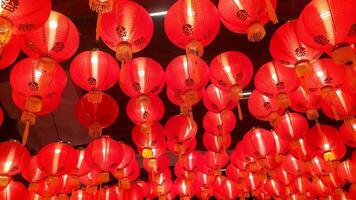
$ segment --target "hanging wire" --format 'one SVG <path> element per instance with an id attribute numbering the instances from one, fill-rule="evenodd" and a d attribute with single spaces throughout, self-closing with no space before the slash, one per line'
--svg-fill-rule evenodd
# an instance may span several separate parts
<path id="1" fill-rule="evenodd" d="M 57 137 L 57 141 L 61 140 L 60 139 L 60 136 L 58 127 L 56 121 L 55 122 L 54 112 L 51 113 L 52 117 L 53 123 L 55 127 Z"/>

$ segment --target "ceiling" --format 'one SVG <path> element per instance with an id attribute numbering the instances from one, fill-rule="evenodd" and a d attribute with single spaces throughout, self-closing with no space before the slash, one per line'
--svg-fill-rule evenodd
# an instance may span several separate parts
<path id="1" fill-rule="evenodd" d="M 70 142 L 75 146 L 80 146 L 85 145 L 90 141 L 87 135 L 87 130 L 79 124 L 74 115 L 74 108 L 78 100 L 85 92 L 73 85 L 69 77 L 68 70 L 71 59 L 60 64 L 66 71 L 69 79 L 65 90 L 62 96 L 62 102 L 58 109 L 52 114 L 38 118 L 35 126 L 31 127 L 28 146 L 34 154 L 39 148 L 48 143 L 58 139 Z M 205 49 L 203 59 L 208 63 L 217 55 L 225 51 L 230 50 L 240 51 L 247 55 L 253 62 L 255 71 L 263 64 L 271 60 L 269 52 L 269 41 L 272 34 L 277 28 L 287 20 L 296 18 L 303 8 L 309 1 L 307 0 L 278 0 L 277 14 L 280 20 L 280 24 L 274 25 L 269 22 L 266 26 L 267 35 L 261 42 L 253 43 L 248 42 L 246 35 L 241 35 L 235 34 L 229 31 L 222 25 L 219 33 L 215 40 Z M 99 48 L 114 55 L 103 43 L 95 41 L 96 14 L 89 9 L 87 0 L 53 0 L 53 10 L 58 11 L 69 17 L 77 27 L 80 33 L 80 45 L 77 53 L 94 48 Z M 24 126 L 17 122 L 20 116 L 20 111 L 13 105 L 11 97 L 11 91 L 9 83 L 9 75 L 11 67 L 1 71 L 0 76 L 0 88 L 1 92 L 0 99 L 1 105 L 5 112 L 5 121 L 3 125 L 0 129 L 0 140 L 13 139 L 19 139 Z M 134 55 L 134 57 L 144 56 L 152 58 L 158 61 L 164 68 L 174 57 L 184 54 L 184 50 L 175 47 L 168 39 L 165 34 L 163 24 L 164 20 L 164 16 L 153 17 L 154 23 L 154 35 L 149 45 L 142 51 Z M 125 112 L 128 99 L 120 90 L 119 86 L 116 85 L 106 93 L 114 97 L 118 103 L 121 111 L 118 119 L 111 127 L 104 129 L 103 133 L 108 134 L 115 138 L 133 146 L 130 135 L 133 124 L 128 118 Z M 236 127 L 232 134 L 233 141 L 230 148 L 234 148 L 236 144 L 242 137 L 246 131 L 255 126 L 270 128 L 269 123 L 258 121 L 248 113 L 246 98 L 241 103 L 244 119 L 238 122 Z M 151 13 L 167 10 L 176 0 L 135 0 Z M 202 119 L 206 110 L 201 102 L 193 108 L 194 117 L 199 127 L 197 150 L 205 150 L 201 139 L 203 131 L 202 124 Z M 167 119 L 171 116 L 179 113 L 179 108 L 170 103 L 164 91 L 159 95 L 164 102 L 166 111 L 161 123 L 164 124 Z M 336 123 L 321 116 L 321 122 L 330 123 Z M 252 82 L 244 91 L 250 91 L 254 89 Z M 212 0 L 216 5 L 218 0 Z M 24 58 L 22 54 L 19 59 Z"/>

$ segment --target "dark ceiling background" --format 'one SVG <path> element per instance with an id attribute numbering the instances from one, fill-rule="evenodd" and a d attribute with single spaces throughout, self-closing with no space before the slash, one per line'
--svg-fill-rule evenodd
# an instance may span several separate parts
<path id="1" fill-rule="evenodd" d="M 84 93 L 69 80 L 63 95 L 61 104 L 55 112 L 47 116 L 39 117 L 35 126 L 31 127 L 28 145 L 33 153 L 47 143 L 56 141 L 58 139 L 70 142 L 75 146 L 80 146 L 85 145 L 90 141 L 87 135 L 87 130 L 80 125 L 75 118 L 74 113 L 74 106 L 78 100 Z M 279 26 L 288 20 L 297 18 L 302 9 L 310 1 L 306 0 L 278 0 L 277 13 L 280 23 L 276 25 L 269 23 L 265 26 L 267 34 L 263 41 L 256 43 L 251 43 L 247 41 L 247 36 L 235 34 L 229 31 L 221 23 L 221 28 L 219 33 L 215 40 L 206 48 L 203 58 L 208 64 L 217 55 L 225 51 L 231 50 L 243 52 L 253 61 L 255 71 L 263 64 L 272 59 L 269 53 L 269 41 L 272 34 Z M 94 48 L 99 48 L 114 55 L 114 53 L 101 42 L 95 42 L 96 14 L 89 9 L 87 0 L 53 0 L 53 10 L 58 11 L 69 17 L 77 27 L 80 33 L 80 45 L 77 53 Z M 1 105 L 5 112 L 5 120 L 3 125 L 0 129 L 0 140 L 13 139 L 20 139 L 23 128 L 23 126 L 17 122 L 20 116 L 20 112 L 13 104 L 11 98 L 11 90 L 9 84 L 9 74 L 12 67 L 0 71 L 0 88 L 1 92 L 0 99 Z M 164 20 L 164 16 L 153 17 L 154 23 L 154 35 L 148 47 L 142 51 L 134 55 L 134 57 L 144 56 L 152 58 L 158 61 L 164 68 L 174 57 L 184 54 L 184 50 L 175 47 L 168 39 L 165 34 L 163 25 Z M 126 106 L 128 99 L 121 91 L 118 85 L 116 85 L 107 92 L 117 100 L 120 108 L 120 114 L 118 119 L 111 127 L 104 129 L 103 133 L 111 135 L 115 139 L 124 141 L 134 147 L 131 141 L 130 135 L 133 124 L 128 118 L 126 114 Z M 238 121 L 235 129 L 232 133 L 233 142 L 230 148 L 234 148 L 236 144 L 242 137 L 246 131 L 255 126 L 270 128 L 269 123 L 258 121 L 248 113 L 247 104 L 247 99 L 243 99 L 241 103 L 244 118 L 242 121 Z M 135 0 L 147 9 L 150 13 L 153 12 L 166 11 L 176 0 Z M 203 132 L 202 123 L 202 119 L 206 111 L 202 103 L 193 108 L 194 117 L 199 127 L 199 132 L 197 136 L 198 142 L 197 150 L 205 150 L 201 139 Z M 179 113 L 179 108 L 170 103 L 164 91 L 159 95 L 164 102 L 166 110 L 161 123 L 164 124 L 169 117 Z M 60 64 L 67 72 L 71 59 Z M 336 123 L 322 116 L 320 122 L 329 123 Z M 252 83 L 244 91 L 251 91 L 255 88 Z M 218 0 L 211 0 L 217 5 Z M 22 54 L 19 59 L 24 58 Z"/>

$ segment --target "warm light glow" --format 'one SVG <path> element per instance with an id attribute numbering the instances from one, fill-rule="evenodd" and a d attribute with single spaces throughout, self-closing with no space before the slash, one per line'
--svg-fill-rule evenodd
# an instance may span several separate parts
<path id="1" fill-rule="evenodd" d="M 42 72 L 36 69 L 35 69 L 34 73 L 35 77 L 34 76 L 35 80 L 33 80 L 37 83 L 39 83 L 42 75 Z"/>
<path id="2" fill-rule="evenodd" d="M 98 67 L 99 60 L 98 51 L 93 51 L 91 54 L 91 76 L 97 80 L 96 83 L 96 87 L 98 83 L 98 71 L 99 65 Z"/>
<path id="3" fill-rule="evenodd" d="M 144 60 L 142 60 L 137 63 L 138 77 L 139 80 L 138 81 L 140 85 L 140 92 L 142 92 L 143 94 L 145 87 L 145 76 L 146 74 L 145 69 L 146 63 L 145 63 L 146 61 Z"/>
<path id="4" fill-rule="evenodd" d="M 338 98 L 338 99 L 340 102 L 345 112 L 346 111 L 347 112 L 348 111 L 345 100 L 342 94 L 342 91 L 339 89 L 336 90 L 336 94 Z"/>
<path id="5" fill-rule="evenodd" d="M 234 0 L 234 2 L 238 8 L 240 10 L 244 10 L 244 9 L 240 1 L 241 0 Z"/>
<path id="6" fill-rule="evenodd" d="M 52 49 L 57 41 L 56 40 L 58 25 L 58 15 L 56 13 L 52 12 L 50 15 L 47 24 L 48 22 L 48 27 L 49 27 L 47 31 L 48 38 L 47 45 L 48 51 L 52 50 Z"/>
<path id="7" fill-rule="evenodd" d="M 232 75 L 232 71 L 227 57 L 226 54 L 221 54 L 221 63 L 223 66 L 225 72 L 229 80 L 232 84 L 235 84 L 236 83 L 233 73 Z"/>
<path id="8" fill-rule="evenodd" d="M 49 22 L 49 28 L 52 29 L 57 29 L 58 27 L 58 22 L 55 20 L 51 19 Z"/>
<path id="9" fill-rule="evenodd" d="M 335 42 L 335 36 L 334 23 L 332 18 L 331 15 L 330 9 L 327 1 L 325 1 L 318 4 L 316 4 L 316 8 L 318 11 L 321 19 L 323 23 L 327 38 L 329 39 L 331 44 L 334 44 Z"/>
<path id="10" fill-rule="evenodd" d="M 154 17 L 157 16 L 163 16 L 167 14 L 167 11 L 159 11 L 161 12 L 156 12 L 150 13 L 150 16 Z"/>
<path id="11" fill-rule="evenodd" d="M 279 80 L 278 75 L 274 65 L 273 63 L 270 63 L 268 66 L 269 71 L 271 75 L 272 79 L 275 85 L 276 84 L 280 81 Z"/>
<path id="12" fill-rule="evenodd" d="M 326 149 L 326 151 L 329 150 L 330 150 L 330 145 L 327 143 L 323 145 L 325 151 Z"/>

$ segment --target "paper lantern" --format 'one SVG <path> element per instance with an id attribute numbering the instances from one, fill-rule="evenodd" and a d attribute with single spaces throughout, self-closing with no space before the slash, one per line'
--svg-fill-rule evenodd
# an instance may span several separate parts
<path id="1" fill-rule="evenodd" d="M 37 163 L 40 169 L 44 171 L 50 175 L 51 176 L 60 176 L 64 174 L 68 173 L 75 167 L 75 163 L 78 158 L 76 157 L 77 155 L 74 148 L 68 144 L 67 144 L 63 142 L 53 142 L 55 143 L 50 143 L 46 145 L 38 152 L 37 157 Z"/>
<path id="2" fill-rule="evenodd" d="M 112 12 L 106 13 L 102 15 L 101 26 L 106 28 L 101 30 L 100 36 L 103 41 L 108 47 L 116 52 L 116 57 L 122 62 L 126 62 L 130 60 L 132 56 L 132 54 L 142 50 L 147 46 L 151 39 L 153 34 L 153 23 L 152 19 L 147 11 L 143 7 L 136 3 L 132 1 L 124 1 L 126 2 L 119 3 L 114 6 Z"/>
<path id="3" fill-rule="evenodd" d="M 328 187 L 324 184 L 320 178 L 316 177 L 314 177 L 312 181 L 312 183 L 311 187 L 312 193 L 313 193 L 319 196 L 326 196 L 331 193 L 331 188 Z"/>
<path id="4" fill-rule="evenodd" d="M 272 196 L 277 197 L 281 197 L 281 196 L 285 195 L 286 191 L 285 186 L 284 186 L 278 182 L 274 179 L 269 179 L 264 185 L 264 187 L 267 193 Z"/>
<path id="5" fill-rule="evenodd" d="M 210 64 L 210 79 L 213 84 L 217 87 L 223 90 L 230 92 L 232 100 L 236 102 L 238 107 L 239 117 L 241 121 L 242 117 L 242 114 L 240 106 L 238 102 L 242 93 L 242 89 L 249 84 L 252 78 L 253 72 L 253 67 L 252 63 L 249 58 L 245 55 L 239 52 L 233 51 L 227 51 L 215 57 Z"/>
<path id="6" fill-rule="evenodd" d="M 247 186 L 250 191 L 256 191 L 263 183 L 264 182 L 262 177 L 257 174 L 252 173 L 250 172 L 247 179 L 245 181 Z"/>
<path id="7" fill-rule="evenodd" d="M 93 169 L 93 170 L 86 174 L 79 177 L 79 179 L 80 183 L 85 185 L 87 186 L 86 191 L 92 194 L 93 193 L 95 193 L 97 188 L 96 186 L 103 183 L 107 181 L 107 176 L 105 176 L 109 174 L 104 174 L 102 173 L 98 170 Z"/>
<path id="8" fill-rule="evenodd" d="M 220 26 L 219 12 L 213 3 L 208 0 L 179 0 L 171 6 L 168 11 L 165 17 L 164 26 L 167 36 L 173 44 L 183 49 L 186 49 L 186 53 L 198 56 L 202 56 L 204 51 L 203 48 L 212 42 L 218 33 Z"/>
<path id="9" fill-rule="evenodd" d="M 295 176 L 298 176 L 302 175 L 305 171 L 305 166 L 303 161 L 296 158 L 291 155 L 288 155 L 284 160 L 282 164 L 282 167 L 286 172 L 291 174 Z"/>
<path id="10" fill-rule="evenodd" d="M 168 150 L 172 153 L 178 156 L 181 155 L 183 155 L 191 152 L 194 151 L 197 145 L 197 141 L 194 137 L 189 140 L 184 142 L 178 142 L 173 139 L 168 139 L 166 143 Z"/>
<path id="11" fill-rule="evenodd" d="M 270 19 L 274 23 L 278 23 L 278 20 L 274 10 L 276 7 L 277 1 L 273 0 L 268 0 L 266 1 L 262 0 L 244 1 L 224 0 L 220 0 L 218 7 L 221 15 L 221 19 L 224 25 L 231 31 L 237 33 L 243 34 L 247 34 L 249 42 L 256 42 L 261 41 L 264 37 L 266 33 L 264 26 Z"/>
<path id="12" fill-rule="evenodd" d="M 217 135 L 224 135 L 228 134 L 232 132 L 236 125 L 236 118 L 233 112 L 229 110 L 226 110 L 220 113 L 214 113 L 209 111 L 204 115 L 203 122 L 203 126 L 205 130 L 206 131 L 212 134 Z"/>
<path id="13" fill-rule="evenodd" d="M 218 152 L 206 151 L 203 158 L 203 163 L 205 163 L 203 167 L 204 169 L 203 168 L 202 172 L 206 171 L 207 172 L 214 172 L 220 171 L 220 169 L 224 167 L 228 163 L 229 159 L 228 153 L 224 151 Z M 217 171 L 215 171 L 216 169 Z"/>
<path id="14" fill-rule="evenodd" d="M 310 173 L 314 176 L 319 176 L 328 175 L 333 171 L 335 167 L 335 163 L 329 162 L 331 161 L 326 161 L 322 158 L 317 156 L 315 156 L 311 161 L 306 163 L 309 168 L 309 173 Z"/>
<path id="15" fill-rule="evenodd" d="M 149 173 L 156 173 L 160 171 L 162 171 L 168 168 L 169 167 L 170 159 L 166 153 L 167 152 L 161 152 L 161 153 L 157 155 L 153 158 L 145 159 L 143 159 L 143 166 L 145 170 Z"/>
<path id="16" fill-rule="evenodd" d="M 252 157 L 258 159 L 258 158 L 262 158 L 270 154 L 275 151 L 276 145 L 273 134 L 269 131 L 261 128 L 252 128 L 251 130 L 246 133 L 243 139 L 244 141 L 245 148 L 245 152 Z"/>
<path id="17" fill-rule="evenodd" d="M 198 151 L 195 151 L 191 152 L 182 156 L 180 161 L 179 162 L 179 163 L 182 167 L 185 170 L 193 172 L 193 173 L 199 171 L 199 170 L 202 166 L 203 163 L 202 162 L 203 155 L 199 152 Z"/>
<path id="18" fill-rule="evenodd" d="M 52 72 L 56 62 L 62 62 L 69 59 L 76 51 L 79 45 L 79 35 L 78 31 L 76 27 L 71 20 L 62 14 L 55 11 L 51 11 L 49 18 L 43 26 L 35 31 L 23 35 L 24 40 L 24 44 L 22 49 L 28 56 L 40 58 L 39 61 L 43 66 L 43 72 Z"/>
<path id="19" fill-rule="evenodd" d="M 355 97 L 344 92 L 340 89 L 335 89 L 337 90 L 332 91 L 329 93 L 327 95 L 323 100 L 321 106 L 323 113 L 328 117 L 335 120 L 345 119 L 349 117 L 351 117 L 356 114 L 356 102 Z"/>
<path id="20" fill-rule="evenodd" d="M 12 180 L 5 188 L 0 191 L 0 199 L 7 200 L 16 200 L 23 199 L 27 192 L 25 187 L 22 183 L 18 182 Z"/>
<path id="21" fill-rule="evenodd" d="M 308 122 L 302 115 L 295 113 L 291 113 L 287 112 L 286 114 L 282 115 L 276 123 L 274 127 L 275 130 L 278 135 L 282 138 L 286 140 L 297 140 L 303 137 L 307 132 L 309 127 L 308 126 Z"/>
<path id="22" fill-rule="evenodd" d="M 241 140 L 236 146 L 235 150 L 231 153 L 230 158 L 231 163 L 235 166 L 242 170 L 246 170 L 246 168 L 249 163 L 254 161 L 255 159 L 244 152 L 244 140 Z"/>
<path id="23" fill-rule="evenodd" d="M 269 97 L 263 94 L 256 90 L 253 90 L 251 94 L 248 99 L 248 108 L 250 113 L 255 117 L 260 120 L 266 121 L 270 121 L 271 125 L 275 123 L 279 117 L 284 112 L 285 108 L 279 106 L 277 99 Z"/>
<path id="24" fill-rule="evenodd" d="M 87 163 L 85 157 L 88 156 L 84 153 L 86 153 L 85 149 L 76 149 L 76 157 L 77 157 L 75 166 L 69 174 L 72 176 L 76 176 L 78 177 L 86 174 L 90 172 L 92 169 Z"/>
<path id="25" fill-rule="evenodd" d="M 330 173 L 326 175 L 321 177 L 322 182 L 328 187 L 335 190 L 344 186 L 345 185 L 345 181 L 341 179 L 341 178 L 338 174 L 336 170 L 335 170 Z"/>
<path id="26" fill-rule="evenodd" d="M 273 58 L 273 59 L 286 66 L 291 67 L 295 67 L 298 73 L 302 72 L 302 69 L 306 71 L 311 69 L 310 63 L 312 63 L 321 56 L 322 52 L 314 49 L 308 46 L 303 43 L 301 38 L 298 37 L 297 32 L 297 20 L 292 20 L 287 22 L 278 28 L 273 34 L 270 43 L 270 52 Z"/>
<path id="27" fill-rule="evenodd" d="M 321 98 L 320 94 L 310 92 L 301 86 L 298 89 L 288 95 L 291 103 L 290 107 L 295 111 L 298 112 L 306 113 L 308 119 L 310 120 L 314 120 L 318 118 L 319 117 L 318 110 L 321 106 Z"/>
<path id="28" fill-rule="evenodd" d="M 77 190 L 73 192 L 72 193 L 70 200 L 92 200 L 94 199 L 93 196 L 86 192 L 87 191 L 81 190 Z"/>
<path id="29" fill-rule="evenodd" d="M 300 139 L 296 141 L 299 141 L 291 144 L 290 153 L 292 156 L 298 159 L 305 161 L 313 159 L 316 155 L 316 153 L 312 147 L 308 145 L 304 138 L 300 138 Z"/>
<path id="30" fill-rule="evenodd" d="M 299 178 L 298 176 L 292 184 L 292 186 L 295 190 L 297 192 L 301 194 L 305 194 L 310 191 L 311 191 L 311 186 L 312 188 L 311 182 L 308 178 L 304 176 L 300 176 Z"/>
<path id="31" fill-rule="evenodd" d="M 71 194 L 74 190 L 78 189 L 78 188 L 80 184 L 79 179 L 73 177 L 66 174 L 62 176 L 61 177 L 62 180 L 60 186 L 59 184 L 59 189 L 58 193 L 61 195 L 66 195 Z"/>
<path id="32" fill-rule="evenodd" d="M 165 129 L 166 131 L 167 137 L 169 140 L 173 140 L 178 142 L 182 142 L 187 141 L 194 137 L 196 137 L 195 136 L 197 132 L 197 125 L 193 119 L 189 116 L 182 114 L 180 115 L 176 115 L 169 118 L 165 125 Z"/>
<path id="33" fill-rule="evenodd" d="M 337 168 L 338 176 L 339 174 L 340 178 L 346 182 L 352 183 L 356 183 L 356 164 L 355 160 L 351 160 L 349 159 L 340 163 Z"/>
<path id="34" fill-rule="evenodd" d="M 230 94 L 228 91 L 219 89 L 219 88 L 212 84 L 211 84 L 206 88 L 203 100 L 204 105 L 209 111 L 217 113 L 221 112 L 224 110 L 232 110 L 236 105 L 232 99 Z"/>
<path id="35" fill-rule="evenodd" d="M 24 199 L 25 200 L 42 200 L 45 198 L 43 197 L 42 197 L 36 193 L 34 192 L 30 192 L 28 191 L 25 196 Z"/>
<path id="36" fill-rule="evenodd" d="M 171 88 L 167 87 L 166 86 L 166 90 L 167 96 L 170 102 L 171 102 L 175 105 L 180 107 L 182 110 L 183 111 L 187 112 L 189 111 L 190 113 L 191 109 L 190 106 L 193 106 L 199 103 L 203 97 L 205 93 L 205 89 L 203 88 L 202 88 L 198 90 L 191 90 L 187 92 L 183 92 L 177 91 Z M 188 109 L 187 111 L 183 109 Z M 192 105 L 187 105 L 190 104 Z"/>
<path id="37" fill-rule="evenodd" d="M 26 167 L 27 162 L 29 161 L 30 157 L 28 150 L 23 146 L 21 144 L 14 140 L 9 140 L 11 141 L 2 142 L 0 143 L 0 147 L 2 150 L 0 154 L 0 187 L 4 187 L 8 185 L 11 178 L 11 176 L 15 175 L 21 172 L 22 169 Z"/>
<path id="38" fill-rule="evenodd" d="M 118 185 L 121 190 L 127 190 L 131 189 L 134 180 L 135 181 L 140 175 L 140 168 L 137 161 L 132 161 L 127 167 L 120 169 L 119 168 L 112 171 L 111 172 L 115 178 L 116 177 L 118 180 Z"/>
<path id="39" fill-rule="evenodd" d="M 114 98 L 104 93 L 101 93 L 101 99 L 100 103 L 92 103 L 90 99 L 92 94 L 88 93 L 82 97 L 77 104 L 75 112 L 77 118 L 80 123 L 81 124 L 89 129 L 88 134 L 91 138 L 99 138 L 102 134 L 102 129 L 107 127 L 113 124 L 116 120 L 119 114 L 119 108 Z"/>
<path id="40" fill-rule="evenodd" d="M 295 179 L 296 177 L 289 173 L 284 170 L 283 167 L 281 167 L 277 168 L 277 169 L 273 171 L 271 175 L 274 179 L 275 180 L 280 183 L 287 186 L 288 185 L 292 183 Z"/>
<path id="41" fill-rule="evenodd" d="M 340 137 L 341 141 L 347 145 L 351 147 L 356 147 L 356 122 L 354 118 L 350 118 L 352 119 L 346 120 L 339 128 L 339 132 L 338 130 Z"/>
<path id="42" fill-rule="evenodd" d="M 15 2 L 11 1 L 2 2 L 1 5 L 2 9 L 1 14 L 2 16 L 0 20 L 1 29 L 5 31 L 1 35 L 0 43 L 2 48 L 10 41 L 13 34 L 21 34 L 33 31 L 37 29 L 43 25 L 48 18 L 50 13 L 51 5 L 51 1 L 47 0 L 41 2 L 35 1 L 20 0 Z"/>
<path id="43" fill-rule="evenodd" d="M 206 149 L 209 151 L 219 152 L 228 149 L 231 144 L 231 136 L 230 134 L 226 134 L 221 136 L 217 136 L 208 132 L 205 132 L 203 135 L 203 143 Z"/>
<path id="44" fill-rule="evenodd" d="M 226 168 L 226 176 L 230 179 L 236 182 L 240 182 L 245 179 L 247 178 L 248 174 L 248 172 L 240 169 L 236 167 L 233 164 L 229 164 Z"/>
<path id="45" fill-rule="evenodd" d="M 176 179 L 174 182 L 173 189 L 180 197 L 181 200 L 187 200 L 191 198 L 194 194 L 194 187 L 190 182 L 185 179 L 179 178 L 181 179 Z"/>
<path id="46" fill-rule="evenodd" d="M 136 97 L 142 94 L 149 95 L 147 96 L 154 95 L 158 95 L 163 88 L 165 82 L 164 77 L 164 71 L 162 67 L 159 63 L 152 59 L 147 57 L 139 57 L 131 60 L 126 63 L 122 67 L 120 75 L 119 83 L 120 87 L 124 93 L 128 96 L 132 97 Z"/>
<path id="47" fill-rule="evenodd" d="M 12 35 L 11 40 L 10 39 L 9 43 L 2 47 L 1 48 L 1 43 L 0 46 L 1 51 L 0 56 L 0 69 L 3 69 L 9 66 L 14 63 L 18 56 L 19 55 L 21 46 L 23 41 L 21 36 Z M 1 38 L 0 40 L 1 42 Z"/>
<path id="48" fill-rule="evenodd" d="M 239 187 L 238 183 L 235 182 L 231 180 L 225 178 L 222 183 L 219 187 L 214 188 L 214 190 L 220 190 L 221 195 L 227 199 L 234 199 L 239 198 L 237 197 L 241 195 L 241 191 Z"/>
<path id="49" fill-rule="evenodd" d="M 142 95 L 137 97 L 130 99 L 126 107 L 126 111 L 129 118 L 132 121 L 136 124 L 148 124 L 159 121 L 163 116 L 164 112 L 164 106 L 162 101 L 159 97 L 155 95 L 151 96 Z"/>
<path id="50" fill-rule="evenodd" d="M 123 157 L 123 149 L 122 145 L 118 142 L 112 139 L 108 136 L 102 136 L 102 137 L 94 140 L 87 146 L 86 151 L 86 155 L 85 159 L 89 166 L 93 166 L 94 169 L 100 170 L 106 172 L 116 168 L 122 161 Z"/>
<path id="51" fill-rule="evenodd" d="M 48 174 L 40 169 L 37 163 L 37 156 L 32 156 L 30 159 L 22 169 L 21 172 L 22 177 L 26 180 L 31 183 L 35 183 L 40 181 L 44 179 L 44 178 L 48 176 Z"/>
<path id="52" fill-rule="evenodd" d="M 63 178 L 59 177 L 55 181 L 43 179 L 37 183 L 32 184 L 29 186 L 29 190 L 32 191 L 36 192 L 38 194 L 42 197 L 45 198 L 49 198 L 56 195 L 59 191 L 62 184 L 62 179 Z"/>
<path id="53" fill-rule="evenodd" d="M 110 186 L 110 187 L 107 186 L 97 191 L 94 197 L 94 199 L 99 200 L 119 200 L 119 196 L 120 192 L 118 187 L 114 186 Z"/>
<path id="54" fill-rule="evenodd" d="M 109 54 L 103 51 L 95 49 L 91 51 L 86 51 L 82 52 L 76 56 L 73 60 L 70 65 L 70 74 L 72 79 L 74 83 L 84 90 L 88 91 L 92 94 L 91 96 L 94 101 L 99 102 L 101 97 L 101 92 L 109 89 L 116 83 L 119 76 L 119 67 L 115 59 Z"/>

